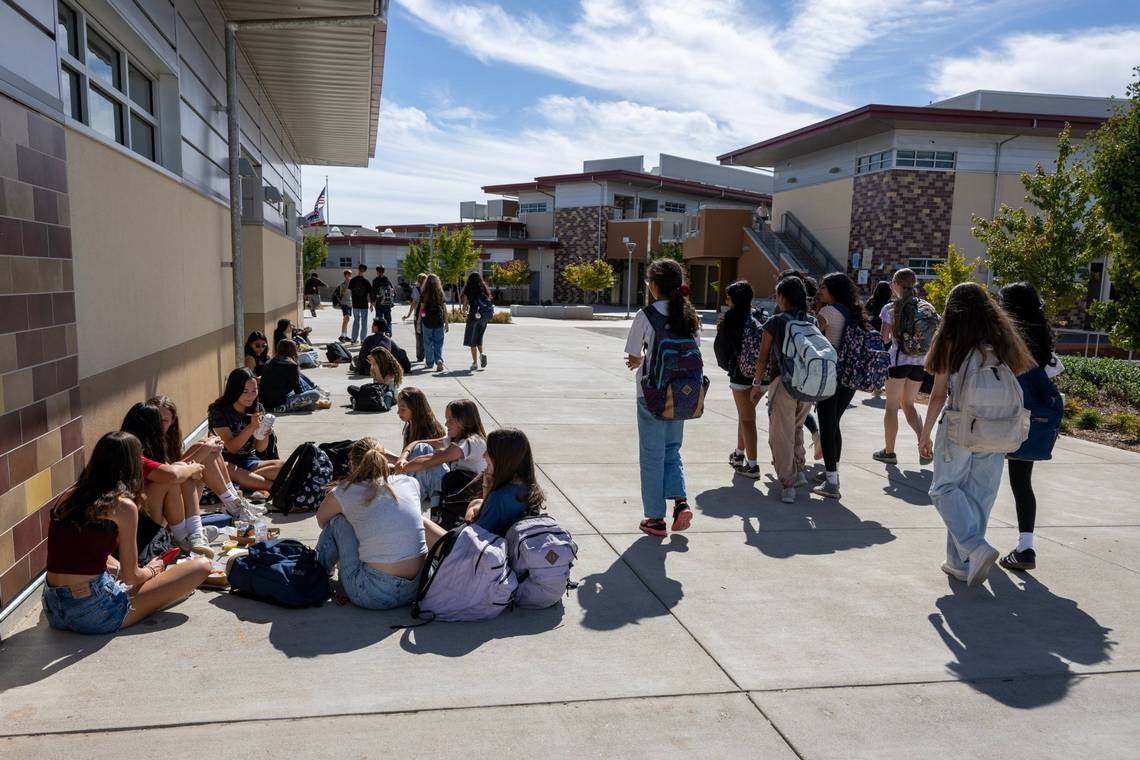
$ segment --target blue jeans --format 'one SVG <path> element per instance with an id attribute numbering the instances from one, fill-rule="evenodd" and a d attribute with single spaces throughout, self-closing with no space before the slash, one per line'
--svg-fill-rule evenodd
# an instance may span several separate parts
<path id="1" fill-rule="evenodd" d="M 665 420 L 655 417 L 648 409 L 643 398 L 637 398 L 637 414 L 641 492 L 645 518 L 664 519 L 666 512 L 666 499 L 686 497 L 683 465 L 679 454 L 683 439 L 684 420 Z"/>
<path id="2" fill-rule="evenodd" d="M 392 306 L 378 305 L 375 306 L 376 316 L 384 319 L 387 325 L 385 332 L 388 336 L 392 336 Z"/>
<path id="3" fill-rule="evenodd" d="M 946 424 L 940 421 L 937 428 L 934 447 L 933 477 L 929 495 L 947 527 L 947 564 L 952 568 L 966 572 L 969 554 L 984 543 L 988 520 L 997 495 L 1004 467 L 1004 456 L 999 453 L 975 453 L 958 446 L 949 440 Z"/>
<path id="4" fill-rule="evenodd" d="M 86 634 L 108 634 L 120 629 L 131 607 L 131 601 L 125 586 L 104 573 L 88 582 L 86 588 L 64 586 L 54 587 L 44 584 L 42 599 L 44 612 L 51 627 Z"/>
<path id="5" fill-rule="evenodd" d="M 449 471 L 449 466 L 445 463 L 430 468 L 411 473 L 412 477 L 420 484 L 422 502 L 426 502 L 433 508 L 439 506 L 443 476 Z M 411 459 L 426 455 L 433 454 L 434 450 L 430 444 L 420 443 L 413 447 L 408 454 L 408 458 Z"/>
<path id="6" fill-rule="evenodd" d="M 353 308 L 352 313 L 353 319 L 351 327 L 350 337 L 353 341 L 362 342 L 369 332 L 369 310 L 366 306 L 365 308 Z"/>
<path id="7" fill-rule="evenodd" d="M 382 572 L 359 560 L 359 542 L 354 530 L 346 517 L 338 514 L 332 518 L 321 532 L 316 548 L 320 564 L 331 575 L 333 569 L 339 566 L 339 581 L 350 601 L 357 606 L 369 609 L 388 609 L 409 604 L 414 600 L 418 586 L 417 579 L 405 579 Z"/>
<path id="8" fill-rule="evenodd" d="M 430 367 L 442 361 L 445 330 L 443 327 L 437 328 L 431 328 L 424 325 L 422 329 L 424 348 L 425 365 Z"/>

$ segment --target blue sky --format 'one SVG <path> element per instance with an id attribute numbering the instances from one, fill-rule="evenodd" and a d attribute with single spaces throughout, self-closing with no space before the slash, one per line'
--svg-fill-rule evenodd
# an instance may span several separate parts
<path id="1" fill-rule="evenodd" d="M 484 198 L 479 186 L 579 170 L 582 159 L 644 153 L 650 166 L 660 151 L 710 161 L 718 154 L 870 102 L 918 105 L 978 88 L 1119 96 L 1140 58 L 1140 3 L 1110 0 L 1075 3 L 1019 0 L 801 0 L 794 2 L 730 0 L 393 0 L 382 94 L 380 136 L 375 158 L 367 169 L 305 167 L 303 207 L 307 211 L 329 174 L 332 221 L 370 225 L 453 220 L 461 200 Z"/>

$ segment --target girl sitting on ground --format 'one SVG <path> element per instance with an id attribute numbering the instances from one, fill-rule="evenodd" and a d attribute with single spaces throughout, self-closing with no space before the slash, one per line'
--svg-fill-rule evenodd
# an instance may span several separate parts
<path id="1" fill-rule="evenodd" d="M 159 558 L 140 568 L 138 560 L 136 532 L 139 518 L 138 504 L 144 500 L 143 489 L 142 446 L 132 434 L 116 431 L 105 434 L 94 447 L 87 465 L 74 485 L 52 509 L 48 531 L 47 576 L 42 598 L 44 612 L 51 627 L 86 634 L 107 634 L 132 625 L 192 593 L 206 579 L 211 567 L 209 560 L 198 557 L 167 568 Z M 117 547 L 119 554 L 119 581 L 106 571 L 111 554 Z"/>
<path id="2" fill-rule="evenodd" d="M 276 349 L 281 340 L 290 340 L 298 344 L 309 344 L 308 336 L 311 332 L 312 328 L 308 327 L 301 329 L 295 328 L 291 320 L 284 318 L 278 320 L 273 335 L 273 345 Z"/>
<path id="3" fill-rule="evenodd" d="M 311 411 L 315 409 L 328 409 L 331 405 L 324 392 L 319 388 L 300 371 L 298 346 L 292 339 L 281 339 L 276 345 L 276 356 L 268 362 L 262 372 L 259 384 L 260 399 L 264 405 L 278 413 L 297 411 Z"/>
<path id="4" fill-rule="evenodd" d="M 210 435 L 184 449 L 177 407 L 173 400 L 165 395 L 159 395 L 148 400 L 148 404 L 158 407 L 162 420 L 164 463 L 197 463 L 203 466 L 201 482 L 217 496 L 227 514 L 239 519 L 252 520 L 265 512 L 264 508 L 256 506 L 246 500 L 232 482 L 232 465 L 228 465 L 222 457 L 224 444 L 218 436 Z"/>
<path id="5" fill-rule="evenodd" d="M 263 368 L 270 359 L 269 348 L 267 338 L 263 332 L 255 330 L 247 338 L 244 348 L 244 366 L 252 370 L 259 377 Z"/>
<path id="6" fill-rule="evenodd" d="M 397 472 L 415 476 L 420 473 L 428 473 L 421 482 L 425 490 L 425 498 L 436 506 L 441 498 L 442 471 L 430 472 L 441 465 L 447 465 L 450 471 L 462 471 L 473 479 L 483 473 L 485 467 L 486 435 L 477 407 L 472 400 L 464 399 L 449 402 L 445 409 L 445 437 L 418 440 L 406 448 L 406 452 L 396 463 Z M 440 486 L 434 486 L 435 475 L 439 476 Z M 430 491 L 429 487 L 437 487 L 436 491 Z"/>
<path id="7" fill-rule="evenodd" d="M 208 407 L 208 423 L 210 431 L 222 440 L 224 446 L 222 454 L 226 462 L 234 466 L 232 473 L 233 481 L 243 488 L 267 492 L 283 463 L 278 459 L 261 459 L 257 454 L 266 452 L 269 446 L 269 432 L 259 439 L 256 435 L 265 417 L 265 408 L 258 400 L 258 381 L 247 368 L 237 368 L 229 374 L 222 395 Z"/>
<path id="8" fill-rule="evenodd" d="M 410 603 L 415 597 L 427 549 L 419 501 L 419 489 L 413 478 L 392 473 L 384 448 L 375 439 L 366 437 L 355 442 L 349 452 L 349 475 L 326 496 L 315 516 L 322 531 L 316 547 L 319 561 L 329 574 L 338 566 L 340 583 L 349 600 L 358 606 L 370 609 L 387 609 Z"/>
<path id="9" fill-rule="evenodd" d="M 386 385 L 395 392 L 402 383 L 404 376 L 403 370 L 398 361 L 388 349 L 383 347 L 379 347 L 372 350 L 368 356 L 370 376 L 374 382 Z"/>
<path id="10" fill-rule="evenodd" d="M 446 431 L 436 418 L 423 391 L 415 387 L 408 387 L 401 390 L 397 396 L 397 416 L 404 422 L 401 455 L 386 453 L 389 462 L 394 468 L 401 459 L 410 460 L 434 453 L 434 447 L 424 441 L 441 439 L 446 436 Z M 450 470 L 448 464 L 442 464 L 409 473 L 420 485 L 423 502 L 427 508 L 438 507 L 443 476 Z"/>
<path id="11" fill-rule="evenodd" d="M 144 403 L 135 403 L 127 412 L 120 427 L 121 431 L 132 435 L 140 441 L 144 478 L 143 491 L 146 499 L 139 503 L 138 552 L 145 557 L 145 549 L 155 538 L 161 527 L 165 525 L 179 548 L 211 558 L 215 556 L 205 536 L 201 520 L 199 504 L 204 465 L 196 462 L 166 462 L 165 442 L 162 429 L 162 416 L 157 406 Z"/>
<path id="12" fill-rule="evenodd" d="M 1036 365 L 1012 320 L 981 285 L 970 282 L 956 285 L 947 297 L 945 313 L 927 354 L 925 369 L 936 376 L 919 442 L 920 456 L 933 460 L 933 476 L 929 494 L 947 528 L 946 559 L 941 568 L 946 574 L 971 586 L 981 585 L 1000 553 L 985 540 L 988 521 L 1000 484 L 1004 461 L 1004 454 L 974 452 L 950 440 L 948 428 L 941 415 L 944 406 L 955 409 L 963 378 L 959 375 L 973 358 L 992 355 L 1018 376 Z M 936 420 L 939 428 L 933 442 L 931 437 Z"/>

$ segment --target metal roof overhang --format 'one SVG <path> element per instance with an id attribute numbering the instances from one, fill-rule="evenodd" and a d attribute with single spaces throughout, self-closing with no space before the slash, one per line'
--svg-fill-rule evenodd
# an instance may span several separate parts
<path id="1" fill-rule="evenodd" d="M 238 24 L 238 46 L 277 111 L 298 152 L 301 164 L 364 166 L 375 153 L 386 38 L 388 0 L 312 0 L 304 2 L 279 2 L 275 0 L 220 0 L 227 22 Z M 347 22 L 305 26 L 303 21 L 343 19 Z M 374 16 L 377 23 L 363 23 L 359 18 Z M 347 23 L 348 17 L 356 17 L 353 23 Z"/>
<path id="2" fill-rule="evenodd" d="M 1098 117 L 899 106 L 871 104 L 820 122 L 720 156 L 718 160 L 723 164 L 757 167 L 773 167 L 785 160 L 895 129 L 919 129 L 956 132 L 985 133 L 997 135 L 1029 135 L 1056 136 L 1066 122 L 1071 125 L 1073 137 L 1082 137 L 1102 124 L 1105 119 Z"/>

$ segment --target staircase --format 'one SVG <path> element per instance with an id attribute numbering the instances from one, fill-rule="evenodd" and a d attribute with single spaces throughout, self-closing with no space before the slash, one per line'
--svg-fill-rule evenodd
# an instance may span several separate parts
<path id="1" fill-rule="evenodd" d="M 833 272 L 842 272 L 847 271 L 799 220 L 790 212 L 785 211 L 782 216 L 782 231 L 772 233 L 794 257 L 805 265 L 801 270 L 819 279 Z"/>

